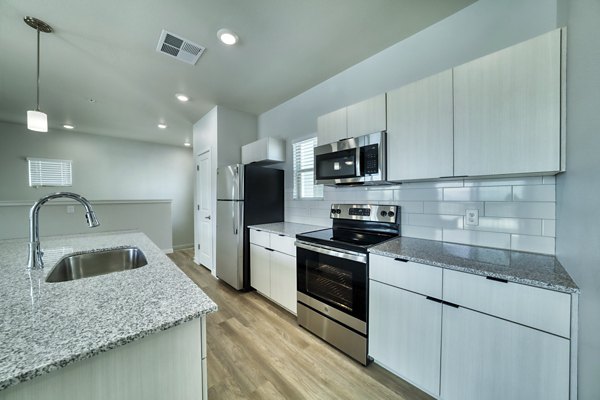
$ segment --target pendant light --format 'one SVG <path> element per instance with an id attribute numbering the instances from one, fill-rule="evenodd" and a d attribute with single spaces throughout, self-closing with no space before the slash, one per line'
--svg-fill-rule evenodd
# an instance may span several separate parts
<path id="1" fill-rule="evenodd" d="M 40 32 L 49 33 L 53 31 L 52 27 L 43 21 L 39 20 L 39 19 L 28 16 L 24 18 L 25 23 L 37 31 L 37 95 L 36 110 L 27 110 L 27 129 L 39 132 L 47 132 L 48 130 L 47 115 L 39 110 L 39 94 L 40 72 Z"/>

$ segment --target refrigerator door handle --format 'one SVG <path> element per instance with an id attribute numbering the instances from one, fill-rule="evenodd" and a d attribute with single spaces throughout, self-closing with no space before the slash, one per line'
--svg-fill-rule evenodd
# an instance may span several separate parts
<path id="1" fill-rule="evenodd" d="M 234 235 L 237 235 L 236 222 L 237 218 L 236 217 L 236 202 L 232 201 L 231 204 L 231 209 L 232 227 L 232 231 Z"/>

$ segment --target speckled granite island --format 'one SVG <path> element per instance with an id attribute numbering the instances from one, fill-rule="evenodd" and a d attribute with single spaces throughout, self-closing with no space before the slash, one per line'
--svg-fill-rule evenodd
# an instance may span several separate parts
<path id="1" fill-rule="evenodd" d="M 23 240 L 6 240 L 0 241 L 0 393 L 0 399 L 57 399 L 76 398 L 97 399 L 204 398 L 206 390 L 205 314 L 217 311 L 217 305 L 163 254 L 160 249 L 139 231 L 42 238 L 45 269 L 28 272 L 25 267 L 27 259 L 27 242 Z M 59 283 L 48 283 L 44 280 L 54 264 L 64 255 L 76 252 L 118 247 L 125 245 L 138 247 L 145 254 L 148 264 L 136 269 Z"/>

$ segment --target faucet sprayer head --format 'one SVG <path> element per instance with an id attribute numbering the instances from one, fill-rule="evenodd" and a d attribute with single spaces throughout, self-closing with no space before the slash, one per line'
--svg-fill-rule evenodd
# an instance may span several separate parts
<path id="1" fill-rule="evenodd" d="M 88 212 L 86 212 L 86 220 L 90 228 L 97 227 L 101 224 L 100 223 L 97 218 L 93 210 Z"/>

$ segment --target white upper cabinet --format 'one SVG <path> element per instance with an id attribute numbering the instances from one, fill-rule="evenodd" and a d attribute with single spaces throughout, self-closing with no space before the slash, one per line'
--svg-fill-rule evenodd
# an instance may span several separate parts
<path id="1" fill-rule="evenodd" d="M 382 94 L 356 104 L 347 107 L 347 137 L 357 137 L 363 135 L 386 130 L 386 95 Z"/>
<path id="2" fill-rule="evenodd" d="M 317 121 L 318 131 L 318 144 L 320 145 L 329 143 L 351 137 L 355 137 L 379 131 L 386 130 L 386 95 L 382 94 L 372 98 L 318 117 Z"/>
<path id="3" fill-rule="evenodd" d="M 426 179 L 453 176 L 453 107 L 452 70 L 448 70 L 405 86 L 388 93 L 387 100 L 388 180 L 398 181 L 405 180 Z"/>
<path id="4" fill-rule="evenodd" d="M 454 175 L 461 176 L 509 174 L 547 172 L 557 172 L 561 170 L 561 30 L 556 30 L 460 66 L 454 69 Z"/>
<path id="5" fill-rule="evenodd" d="M 321 145 L 337 141 L 347 137 L 347 108 L 343 108 L 317 118 L 318 132 L 318 145 Z"/>

